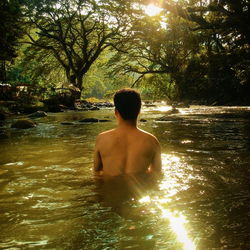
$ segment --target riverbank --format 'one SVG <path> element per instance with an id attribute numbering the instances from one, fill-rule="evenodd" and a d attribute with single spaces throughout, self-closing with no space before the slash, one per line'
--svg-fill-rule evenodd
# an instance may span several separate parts
<path id="1" fill-rule="evenodd" d="M 20 100 L 10 100 L 0 101 L 0 120 L 2 120 L 6 117 L 13 115 L 24 114 L 30 114 L 38 111 L 51 112 L 62 112 L 66 110 L 74 110 L 83 111 L 98 110 L 104 108 L 112 108 L 113 106 L 112 102 L 109 100 L 93 98 L 87 98 L 84 100 L 77 100 L 72 103 L 72 99 L 67 96 L 55 96 L 48 99 L 41 101 L 34 101 L 29 102 Z M 177 102 L 171 102 L 167 101 L 166 104 L 171 105 L 175 108 L 187 108 L 191 105 L 219 106 L 242 106 L 242 107 L 250 105 L 240 100 L 227 102 L 211 100 L 207 100 L 188 100 Z M 165 100 L 155 102 L 151 100 L 147 100 L 142 103 L 148 107 L 154 107 Z"/>
<path id="2" fill-rule="evenodd" d="M 0 120 L 3 120 L 6 116 L 22 114 L 30 114 L 38 111 L 51 112 L 62 112 L 66 110 L 77 110 L 81 111 L 98 110 L 101 108 L 110 108 L 114 106 L 111 102 L 104 100 L 100 100 L 92 98 L 85 100 L 77 100 L 74 102 L 67 102 L 67 101 L 54 98 L 42 101 L 32 102 L 30 103 L 18 101 L 0 101 Z"/>

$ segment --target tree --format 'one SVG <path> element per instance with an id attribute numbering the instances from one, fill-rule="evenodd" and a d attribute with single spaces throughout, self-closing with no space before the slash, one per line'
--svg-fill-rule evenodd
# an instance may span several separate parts
<path id="1" fill-rule="evenodd" d="M 240 103 L 249 103 L 249 92 L 250 88 L 249 75 L 250 70 L 249 55 L 250 32 L 249 31 L 249 10 L 250 4 L 248 0 L 240 0 L 236 1 L 228 0 L 212 0 L 206 1 L 204 0 L 181 1 L 176 2 L 171 0 L 165 1 L 160 1 L 156 0 L 154 2 L 159 4 L 162 8 L 176 16 L 180 17 L 191 22 L 197 26 L 190 30 L 191 32 L 198 31 L 207 38 L 205 44 L 207 52 L 208 73 L 207 77 L 209 86 L 214 85 L 214 91 L 218 92 L 217 98 L 225 98 L 238 99 Z M 141 1 L 145 3 L 149 1 Z"/>
<path id="2" fill-rule="evenodd" d="M 196 29 L 206 29 L 215 30 L 223 36 L 227 36 L 234 40 L 234 44 L 249 44 L 250 40 L 249 27 L 249 6 L 250 4 L 248 0 L 240 0 L 236 1 L 228 0 L 211 0 L 207 1 L 201 0 L 197 0 L 189 1 L 189 3 L 183 2 L 182 5 L 171 0 L 169 1 L 161 1 L 161 7 L 174 14 L 197 24 Z"/>
<path id="3" fill-rule="evenodd" d="M 194 1 L 160 1 L 163 12 L 157 17 L 146 17 L 141 14 L 141 18 L 133 25 L 134 30 L 131 44 L 132 48 L 122 55 L 116 56 L 125 60 L 120 64 L 120 68 L 125 72 L 135 72 L 139 75 L 135 83 L 142 79 L 145 74 L 165 73 L 170 75 L 178 90 L 180 98 L 189 99 L 195 98 L 202 99 L 210 99 L 210 103 L 220 100 L 220 104 L 234 100 L 241 102 L 245 102 L 249 95 L 249 80 L 249 42 L 246 25 L 248 9 L 248 5 L 246 1 L 241 1 L 233 3 L 230 1 Z M 166 29 L 161 28 L 163 21 L 165 23 Z M 146 3 L 149 1 L 136 1 L 140 3 Z M 163 11 L 167 10 L 164 16 Z"/>
<path id="4" fill-rule="evenodd" d="M 20 20 L 21 20 L 21 6 L 20 1 L 16 0 L 1 0 L 0 5 L 0 14 L 1 18 L 0 33 L 1 34 L 0 39 L 0 81 L 6 81 L 6 61 L 10 61 L 17 56 L 16 49 L 18 45 L 18 39 L 22 36 L 23 32 Z"/>
<path id="5" fill-rule="evenodd" d="M 170 76 L 151 78 L 149 79 L 167 79 L 165 90 L 173 92 L 173 82 L 177 88 L 178 87 L 180 93 L 182 90 L 183 72 L 184 72 L 190 58 L 195 54 L 199 52 L 199 41 L 200 37 L 196 34 L 190 34 L 189 30 L 191 24 L 178 18 L 173 17 L 172 15 L 164 16 L 160 13 L 158 16 L 152 17 L 147 16 L 141 12 L 141 18 L 133 22 L 130 40 L 125 45 L 121 44 L 122 48 L 117 53 L 110 62 L 112 64 L 116 64 L 114 74 L 118 71 L 125 73 L 133 72 L 137 77 L 132 86 L 133 87 L 137 85 L 146 75 L 157 74 L 166 74 Z M 162 20 L 167 18 L 169 23 L 165 26 Z M 169 96 L 176 96 L 171 93 Z"/>
<path id="6" fill-rule="evenodd" d="M 75 98 L 80 98 L 83 87 L 83 79 L 91 66 L 104 50 L 112 45 L 115 46 L 119 41 L 119 36 L 126 31 L 125 20 L 121 20 L 120 16 L 124 9 L 123 5 L 125 1 L 112 1 L 70 0 L 58 0 L 56 1 L 44 0 L 42 1 L 34 1 L 28 6 L 26 15 L 28 19 L 26 24 L 31 25 L 32 29 L 37 31 L 32 33 L 32 30 L 28 33 L 29 41 L 25 41 L 33 46 L 38 47 L 44 50 L 46 56 L 52 55 L 64 70 L 67 78 L 68 82 L 75 86 L 74 94 Z"/>

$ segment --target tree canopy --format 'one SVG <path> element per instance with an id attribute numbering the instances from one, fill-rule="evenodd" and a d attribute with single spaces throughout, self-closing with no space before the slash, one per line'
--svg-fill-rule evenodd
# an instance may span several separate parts
<path id="1" fill-rule="evenodd" d="M 170 0 L 166 1 L 152 0 L 69 0 L 16 1 L 12 0 L 1 3 L 1 10 L 5 16 L 3 28 L 4 37 L 1 41 L 2 59 L 9 60 L 19 53 L 18 57 L 14 66 L 31 81 L 47 85 L 63 82 L 71 86 L 72 93 L 76 98 L 80 98 L 82 92 L 100 95 L 110 91 L 123 85 L 147 88 L 162 96 L 182 100 L 198 100 L 201 104 L 205 99 L 207 103 L 248 103 L 249 97 L 249 4 L 247 0 L 232 1 L 228 0 L 184 0 L 178 1 Z M 155 4 L 159 11 L 151 15 L 147 14 L 146 8 L 148 4 Z M 21 40 L 23 46 L 17 51 L 16 44 L 22 34 L 16 27 L 21 27 L 26 33 Z M 97 89 L 92 91 L 86 88 Z M 161 87 L 161 93 L 157 90 Z"/>
<path id="2" fill-rule="evenodd" d="M 17 56 L 17 52 L 18 40 L 22 35 L 22 27 L 20 22 L 22 13 L 21 12 L 21 1 L 15 0 L 2 0 L 0 3 L 0 15 L 1 19 L 0 32 L 1 36 L 0 37 L 0 81 L 6 80 L 6 76 L 5 61 L 11 61 Z"/>
<path id="3" fill-rule="evenodd" d="M 85 1 L 73 0 L 69 1 L 65 0 L 60 0 L 56 1 L 45 1 L 33 2 L 28 6 L 27 13 L 27 19 L 26 24 L 31 27 L 27 35 L 29 39 L 24 42 L 44 50 L 44 55 L 47 56 L 53 55 L 53 56 L 64 70 L 68 81 L 76 87 L 76 93 L 81 93 L 83 86 L 83 78 L 97 58 L 106 48 L 119 42 L 119 37 L 126 29 L 125 20 L 121 20 L 119 16 L 123 11 L 120 1 Z"/>
<path id="4" fill-rule="evenodd" d="M 155 17 L 149 17 L 145 16 L 135 22 L 133 26 L 134 31 L 130 42 L 131 44 L 128 54 L 119 52 L 115 57 L 120 59 L 116 62 L 116 66 L 125 72 L 135 72 L 139 74 L 135 84 L 147 74 L 158 73 L 165 73 L 169 75 L 176 86 L 180 99 L 210 99 L 210 103 L 220 100 L 221 103 L 231 100 L 237 100 L 243 103 L 247 101 L 248 97 L 249 83 L 249 26 L 246 24 L 249 17 L 249 4 L 245 1 L 240 1 L 236 3 L 231 1 L 154 1 L 162 8 L 162 12 Z M 152 1 L 140 1 L 143 3 L 148 3 Z M 123 62 L 119 61 L 122 57 Z"/>

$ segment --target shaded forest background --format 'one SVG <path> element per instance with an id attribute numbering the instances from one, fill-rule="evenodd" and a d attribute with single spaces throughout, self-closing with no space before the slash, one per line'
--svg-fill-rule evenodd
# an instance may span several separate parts
<path id="1" fill-rule="evenodd" d="M 0 34 L 0 82 L 2 86 L 30 86 L 32 99 L 29 95 L 28 101 L 50 98 L 58 94 L 57 90 L 68 91 L 72 100 L 89 97 L 104 98 L 110 98 L 116 89 L 123 87 L 137 87 L 146 99 L 156 99 L 172 101 L 182 101 L 195 104 L 218 105 L 250 105 L 249 60 L 249 0 L 178 0 L 153 1 L 139 0 L 9 0 L 2 0 L 0 4 L 0 15 L 1 19 Z M 159 12 L 154 15 L 147 14 L 145 10 L 148 4 L 154 4 L 160 8 Z"/>

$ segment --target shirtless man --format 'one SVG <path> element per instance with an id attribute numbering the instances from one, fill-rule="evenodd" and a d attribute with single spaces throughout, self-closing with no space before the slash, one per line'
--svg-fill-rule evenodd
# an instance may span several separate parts
<path id="1" fill-rule="evenodd" d="M 117 176 L 127 174 L 131 175 L 143 173 L 155 173 L 161 171 L 161 151 L 159 143 L 156 137 L 142 130 L 137 128 L 137 118 L 141 108 L 141 99 L 139 93 L 131 89 L 123 89 L 116 92 L 114 98 L 115 110 L 115 114 L 118 124 L 117 128 L 101 133 L 97 136 L 94 157 L 94 171 L 109 176 Z"/>

